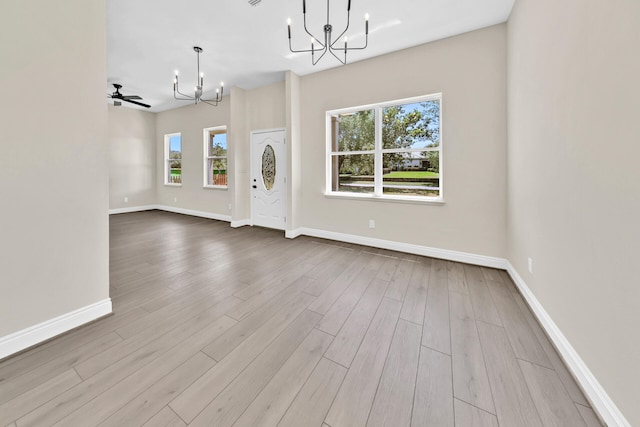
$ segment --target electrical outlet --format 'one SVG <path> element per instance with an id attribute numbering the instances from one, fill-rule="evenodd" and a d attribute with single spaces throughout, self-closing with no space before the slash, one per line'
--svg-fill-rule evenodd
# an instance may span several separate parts
<path id="1" fill-rule="evenodd" d="M 370 219 L 369 222 L 369 228 L 374 229 L 375 227 L 375 221 L 374 219 Z"/>
<path id="2" fill-rule="evenodd" d="M 231 210 L 232 209 L 232 205 L 230 204 L 228 204 L 228 210 Z"/>
<path id="3" fill-rule="evenodd" d="M 174 203 L 177 203 L 177 199 L 178 201 L 177 197 L 174 197 Z"/>
<path id="4" fill-rule="evenodd" d="M 532 258 L 529 257 L 528 260 L 528 270 L 530 274 L 533 274 L 533 262 Z"/>
<path id="5" fill-rule="evenodd" d="M 128 203 L 128 197 L 125 196 L 124 199 L 124 203 Z"/>

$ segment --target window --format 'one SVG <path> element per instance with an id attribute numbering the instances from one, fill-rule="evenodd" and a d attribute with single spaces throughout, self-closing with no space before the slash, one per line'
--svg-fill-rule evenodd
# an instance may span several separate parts
<path id="1" fill-rule="evenodd" d="M 212 187 L 227 188 L 227 139 L 226 126 L 222 126 L 204 129 L 204 187 Z"/>
<path id="2" fill-rule="evenodd" d="M 441 153 L 441 94 L 427 96 L 357 108 L 327 112 L 328 154 L 327 194 L 391 199 L 442 200 Z"/>
<path id="3" fill-rule="evenodd" d="M 164 153 L 165 185 L 182 185 L 182 153 L 181 134 L 179 133 L 165 135 L 164 142 Z"/>

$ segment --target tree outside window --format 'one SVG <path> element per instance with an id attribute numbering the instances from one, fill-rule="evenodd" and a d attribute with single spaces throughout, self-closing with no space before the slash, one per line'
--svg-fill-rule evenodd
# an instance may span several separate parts
<path id="1" fill-rule="evenodd" d="M 327 113 L 330 120 L 330 192 L 341 193 L 363 193 L 376 196 L 399 196 L 441 198 L 441 179 L 440 175 L 441 149 L 440 133 L 441 101 L 440 95 L 436 95 L 388 104 L 380 104 L 367 108 Z"/>

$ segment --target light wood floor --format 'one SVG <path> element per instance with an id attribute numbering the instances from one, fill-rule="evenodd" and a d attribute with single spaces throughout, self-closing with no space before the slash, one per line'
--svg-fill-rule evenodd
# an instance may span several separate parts
<path id="1" fill-rule="evenodd" d="M 600 426 L 595 414 L 506 274 L 502 271 L 312 238 L 283 239 L 282 232 L 250 227 L 231 229 L 227 223 L 153 211 L 111 216 L 111 292 L 115 315 L 102 319 L 0 363 L 0 426 L 252 426 L 465 426 Z"/>

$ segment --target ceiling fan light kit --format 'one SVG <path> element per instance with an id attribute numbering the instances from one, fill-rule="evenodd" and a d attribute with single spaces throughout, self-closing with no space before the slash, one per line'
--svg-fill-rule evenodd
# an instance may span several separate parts
<path id="1" fill-rule="evenodd" d="M 204 50 L 200 47 L 194 45 L 193 49 L 197 54 L 197 74 L 196 85 L 194 88 L 194 95 L 193 97 L 180 92 L 179 87 L 179 74 L 176 70 L 173 85 L 174 99 L 179 100 L 193 101 L 197 104 L 201 102 L 214 106 L 216 106 L 221 102 L 224 88 L 224 84 L 222 81 L 220 88 L 216 88 L 216 95 L 214 99 L 208 99 L 202 98 L 204 74 L 200 72 L 200 63 L 199 59 L 200 53 Z"/>
<path id="2" fill-rule="evenodd" d="M 312 64 L 316 65 L 328 51 L 343 64 L 347 64 L 347 51 L 356 50 L 365 50 L 368 44 L 368 37 L 369 27 L 368 25 L 369 15 L 365 14 L 365 41 L 364 46 L 356 47 L 349 47 L 346 33 L 349 28 L 351 0 L 348 0 L 347 9 L 347 23 L 345 28 L 335 40 L 332 38 L 333 27 L 330 23 L 330 0 L 327 0 L 327 18 L 326 23 L 323 27 L 324 38 L 324 42 L 322 42 L 308 30 L 306 20 L 306 0 L 303 0 L 302 4 L 303 10 L 303 26 L 305 31 L 311 38 L 311 49 L 296 50 L 292 48 L 291 33 L 291 19 L 288 20 L 288 30 L 289 48 L 292 53 L 311 53 Z M 339 44 L 340 40 L 344 35 L 344 44 Z M 339 56 L 344 55 L 344 59 Z"/>

